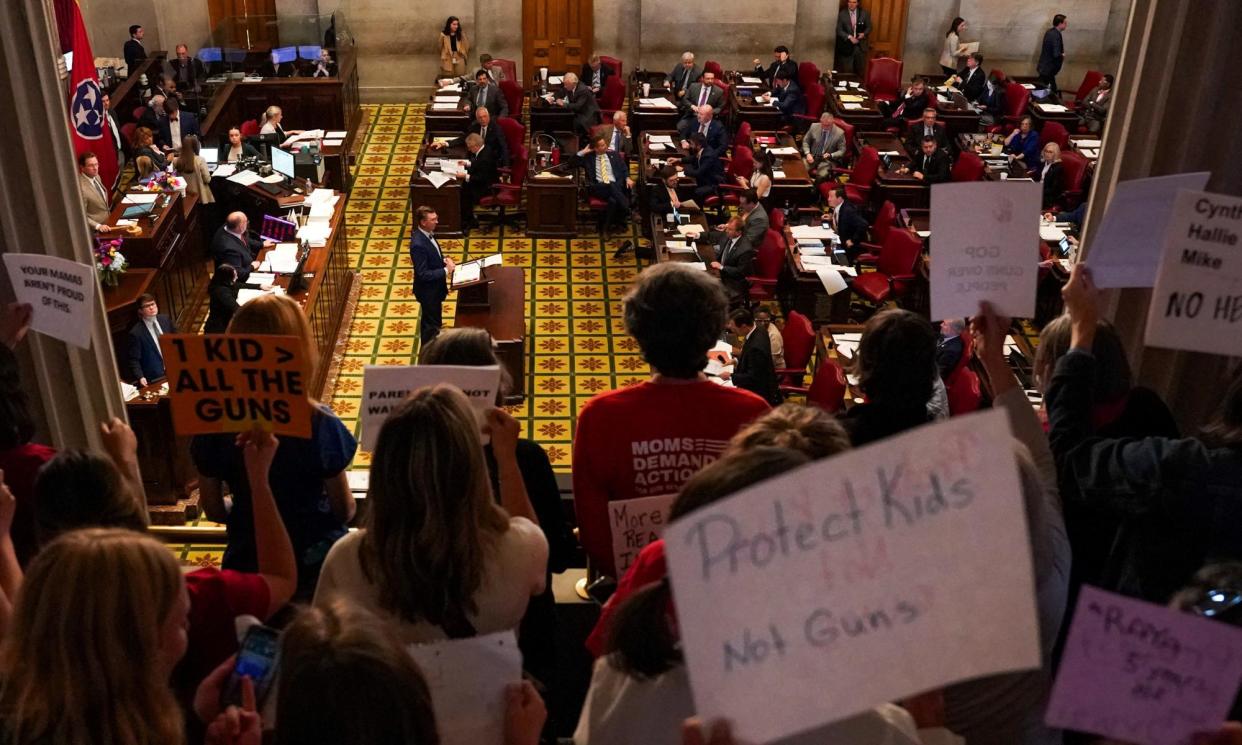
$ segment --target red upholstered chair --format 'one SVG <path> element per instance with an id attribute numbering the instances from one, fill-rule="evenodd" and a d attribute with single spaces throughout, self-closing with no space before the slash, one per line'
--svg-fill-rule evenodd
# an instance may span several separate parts
<path id="1" fill-rule="evenodd" d="M 136 122 L 131 122 L 121 125 L 120 130 L 124 152 L 128 155 L 132 153 L 132 148 L 131 144 L 138 125 Z"/>
<path id="2" fill-rule="evenodd" d="M 493 186 L 492 194 L 484 196 L 479 200 L 479 206 L 486 209 L 498 209 L 497 221 L 499 225 L 505 223 L 506 209 L 516 209 L 520 204 L 522 190 L 528 167 L 528 152 L 520 142 L 512 152 L 512 164 L 508 182 L 499 182 Z"/>
<path id="3" fill-rule="evenodd" d="M 950 416 L 959 416 L 974 412 L 980 407 L 982 396 L 978 375 L 972 370 L 964 366 L 948 379 L 945 384 L 948 401 Z"/>
<path id="4" fill-rule="evenodd" d="M 743 121 L 739 126 L 734 136 L 732 143 L 732 148 L 735 149 L 741 146 L 751 147 L 751 137 L 752 129 L 749 122 Z"/>
<path id="5" fill-rule="evenodd" d="M 824 359 L 817 368 L 812 379 L 810 386 L 804 391 L 808 402 L 830 413 L 837 413 L 843 409 L 845 396 L 847 391 L 847 380 L 841 367 L 833 359 Z"/>
<path id="6" fill-rule="evenodd" d="M 826 92 L 823 86 L 817 82 L 813 82 L 804 89 L 807 113 L 803 115 L 795 115 L 795 119 L 799 124 L 798 130 L 803 133 L 810 125 L 818 120 L 823 111 Z"/>
<path id="7" fill-rule="evenodd" d="M 724 75 L 723 70 L 720 64 L 713 60 L 709 60 L 704 63 L 703 72 L 712 72 L 718 80 L 722 79 Z"/>
<path id="8" fill-rule="evenodd" d="M 1021 119 L 1025 115 L 1030 97 L 1030 91 L 1018 83 L 1010 82 L 1006 84 L 1004 120 L 1005 124 L 1011 127 L 1017 127 Z"/>
<path id="9" fill-rule="evenodd" d="M 499 87 L 507 102 L 509 111 L 509 118 L 520 121 L 522 116 L 525 97 L 522 87 L 517 81 L 508 79 L 500 80 Z"/>
<path id="10" fill-rule="evenodd" d="M 752 303 L 769 301 L 775 299 L 775 291 L 780 271 L 784 261 L 785 245 L 783 236 L 775 230 L 769 229 L 765 234 L 764 239 L 757 253 L 755 264 L 757 275 L 746 277 L 749 284 L 748 298 Z"/>
<path id="11" fill-rule="evenodd" d="M 972 182 L 982 180 L 986 169 L 984 162 L 977 154 L 968 150 L 963 150 L 959 155 L 951 171 L 951 182 Z"/>
<path id="12" fill-rule="evenodd" d="M 600 55 L 600 61 L 605 64 L 611 67 L 617 79 L 621 81 L 625 80 L 623 68 L 623 61 L 614 57 L 604 55 Z"/>
<path id="13" fill-rule="evenodd" d="M 517 119 L 505 117 L 495 119 L 503 135 L 511 160 L 515 159 L 519 150 L 523 148 L 525 141 L 525 128 Z M 502 167 L 510 166 L 510 163 L 503 163 Z"/>
<path id="14" fill-rule="evenodd" d="M 1081 108 L 1083 101 L 1095 86 L 1098 85 L 1103 78 L 1103 73 L 1096 70 L 1089 70 L 1084 75 L 1082 82 L 1073 97 L 1073 104 L 1074 108 Z M 1061 95 L 1063 99 L 1069 98 L 1063 91 Z M 1068 104 L 1068 101 L 1062 101 Z"/>
<path id="15" fill-rule="evenodd" d="M 780 208 L 774 207 L 768 211 L 769 223 L 769 228 L 783 235 L 785 224 L 785 214 Z"/>
<path id="16" fill-rule="evenodd" d="M 145 106 L 138 106 L 132 110 L 131 114 L 131 118 L 136 122 L 140 121 L 148 108 Z"/>
<path id="17" fill-rule="evenodd" d="M 865 252 L 857 256 L 857 264 L 875 264 L 878 260 L 883 245 L 889 233 L 894 227 L 897 214 L 896 208 L 893 202 L 889 200 L 885 200 L 877 212 L 874 221 L 871 226 L 871 242 L 863 242 L 862 246 Z"/>
<path id="18" fill-rule="evenodd" d="M 782 334 L 786 367 L 776 369 L 777 376 L 782 378 L 781 389 L 796 392 L 802 386 L 815 346 L 815 333 L 810 320 L 799 312 L 790 310 Z"/>
<path id="19" fill-rule="evenodd" d="M 1003 70 L 999 68 L 992 68 L 991 75 L 996 77 L 999 82 L 1006 82 L 1007 78 Z"/>
<path id="20" fill-rule="evenodd" d="M 512 60 L 494 58 L 488 66 L 499 68 L 503 74 L 503 80 L 508 80 L 519 84 L 516 63 Z M 513 110 L 511 107 L 511 114 Z"/>
<path id="21" fill-rule="evenodd" d="M 855 126 L 841 119 L 834 117 L 834 124 L 842 129 L 845 141 L 845 159 L 846 163 L 853 162 L 857 154 L 857 142 L 855 138 Z"/>
<path id="22" fill-rule="evenodd" d="M 732 98 L 730 94 L 731 88 L 730 84 L 718 78 L 712 83 L 722 91 L 722 104 L 717 115 L 722 119 L 732 112 Z"/>
<path id="23" fill-rule="evenodd" d="M 915 265 L 922 251 L 923 241 L 907 230 L 889 230 L 876 264 L 876 271 L 859 274 L 851 284 L 853 291 L 863 299 L 878 305 L 892 298 L 898 298 L 907 293 L 915 278 Z"/>
<path id="24" fill-rule="evenodd" d="M 727 165 L 724 179 L 718 187 L 718 195 L 708 196 L 704 202 L 704 208 L 714 208 L 719 210 L 723 206 L 738 206 L 740 195 L 745 189 L 737 183 L 737 177 L 748 179 L 754 173 L 755 165 L 753 152 L 749 147 L 739 146 L 733 150 L 733 154 Z"/>
<path id="25" fill-rule="evenodd" d="M 1049 142 L 1056 142 L 1062 151 L 1068 150 L 1069 134 L 1063 125 L 1055 121 L 1046 121 L 1040 131 L 1040 145 L 1041 149 Z"/>
<path id="26" fill-rule="evenodd" d="M 261 128 L 256 120 L 244 120 L 240 126 L 240 132 L 243 137 L 253 137 L 259 135 Z"/>
<path id="27" fill-rule="evenodd" d="M 1076 152 L 1068 151 L 1062 154 L 1061 159 L 1065 189 L 1060 206 L 1064 210 L 1071 210 L 1075 208 L 1081 203 L 1083 196 L 1083 185 L 1088 165 L 1086 158 Z"/>
<path id="28" fill-rule="evenodd" d="M 805 91 L 814 83 L 818 83 L 820 76 L 820 71 L 815 63 L 808 61 L 802 61 L 798 66 L 797 80 L 799 87 Z"/>
<path id="29" fill-rule="evenodd" d="M 847 199 L 859 205 L 865 204 L 870 197 L 870 189 L 877 175 L 880 163 L 878 152 L 874 147 L 866 146 L 861 149 L 859 156 L 853 168 L 846 172 L 848 180 L 845 186 Z"/>
<path id="30" fill-rule="evenodd" d="M 887 57 L 876 57 L 868 61 L 864 78 L 864 86 L 874 99 L 880 101 L 893 102 L 897 100 L 900 90 L 904 63 L 900 60 Z"/>
<path id="31" fill-rule="evenodd" d="M 604 122 L 611 122 L 612 115 L 623 107 L 625 95 L 625 88 L 624 84 L 619 76 L 611 76 L 606 80 L 599 99 L 599 106 Z"/>

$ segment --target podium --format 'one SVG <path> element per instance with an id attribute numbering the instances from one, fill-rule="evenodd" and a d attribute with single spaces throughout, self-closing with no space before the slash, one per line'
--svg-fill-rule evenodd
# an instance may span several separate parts
<path id="1" fill-rule="evenodd" d="M 480 280 L 452 286 L 458 292 L 454 323 L 454 327 L 472 327 L 485 329 L 493 338 L 498 358 L 512 381 L 512 387 L 504 402 L 511 405 L 521 404 L 525 397 L 525 305 L 525 276 L 523 268 L 497 265 L 482 268 Z"/>

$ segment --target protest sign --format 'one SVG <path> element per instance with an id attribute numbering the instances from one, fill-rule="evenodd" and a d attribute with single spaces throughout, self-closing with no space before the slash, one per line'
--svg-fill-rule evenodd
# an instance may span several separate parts
<path id="1" fill-rule="evenodd" d="M 883 703 L 973 677 L 1039 666 L 1040 654 L 1029 537 L 1007 413 L 997 409 L 929 426 L 806 466 L 744 490 L 678 519 L 665 530 L 664 541 L 681 636 L 698 716 L 733 719 L 739 739 L 765 743 L 842 719 Z M 756 692 L 779 692 L 756 706 Z"/>
<path id="2" fill-rule="evenodd" d="M 97 282 L 92 267 L 62 258 L 33 254 L 4 254 L 4 262 L 18 303 L 32 305 L 31 329 L 84 349 L 89 347 Z"/>
<path id="3" fill-rule="evenodd" d="M 1040 184 L 1031 182 L 975 182 L 938 184 L 931 187 L 930 231 L 932 236 L 930 270 L 931 316 L 933 321 L 977 315 L 980 301 L 990 301 L 1000 315 L 1027 318 L 1034 316 L 1039 249 Z"/>
<path id="4" fill-rule="evenodd" d="M 166 369 L 174 429 L 180 435 L 244 431 L 257 427 L 275 434 L 306 438 L 311 434 L 311 409 L 306 390 L 306 360 L 302 342 L 293 336 L 167 334 L 159 338 Z"/>
<path id="5" fill-rule="evenodd" d="M 629 568 L 644 547 L 660 538 L 667 524 L 667 516 L 676 495 L 670 494 L 608 502 L 610 533 L 612 537 L 614 561 L 618 578 Z"/>
<path id="6" fill-rule="evenodd" d="M 1242 678 L 1242 628 L 1085 586 L 1079 597 L 1045 719 L 1051 726 L 1086 732 L 1141 745 L 1183 745 L 1192 733 L 1216 731 L 1227 716 Z"/>
<path id="7" fill-rule="evenodd" d="M 1242 353 L 1242 234 L 1242 199 L 1203 192 L 1182 191 L 1177 196 L 1164 240 L 1164 247 L 1147 317 L 1145 341 L 1149 346 L 1212 353 L 1232 356 Z"/>
<path id="8" fill-rule="evenodd" d="M 506 686 L 522 681 L 521 656 L 514 632 L 510 631 L 425 645 L 412 645 L 408 648 L 426 679 L 430 693 L 441 745 L 503 745 L 506 704 Z"/>
<path id="9" fill-rule="evenodd" d="M 450 384 L 462 390 L 470 400 L 482 423 L 482 413 L 495 406 L 501 378 L 499 366 L 459 366 L 437 365 L 389 366 L 372 365 L 364 368 L 361 422 L 361 447 L 363 451 L 373 452 L 383 421 L 413 390 L 442 383 Z"/>
<path id="10" fill-rule="evenodd" d="M 1094 230 L 1087 251 L 1095 284 L 1102 288 L 1150 287 L 1154 284 L 1163 246 L 1161 238 L 1166 235 L 1176 196 L 1181 189 L 1199 191 L 1205 187 L 1210 176 L 1207 171 L 1130 180 L 1118 183 L 1109 201 L 1098 230 Z"/>

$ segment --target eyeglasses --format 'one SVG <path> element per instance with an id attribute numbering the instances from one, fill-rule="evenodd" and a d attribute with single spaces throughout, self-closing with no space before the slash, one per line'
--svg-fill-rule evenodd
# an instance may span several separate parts
<path id="1" fill-rule="evenodd" d="M 1242 592 L 1237 589 L 1225 588 L 1214 588 L 1204 591 L 1200 599 L 1188 609 L 1197 615 L 1209 618 L 1217 618 L 1230 614 L 1242 608 Z"/>

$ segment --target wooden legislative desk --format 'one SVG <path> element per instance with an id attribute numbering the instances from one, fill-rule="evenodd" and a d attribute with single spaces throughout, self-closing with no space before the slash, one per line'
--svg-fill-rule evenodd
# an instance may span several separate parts
<path id="1" fill-rule="evenodd" d="M 862 87 L 860 76 L 838 73 L 830 80 L 826 77 L 821 81 L 825 88 L 827 109 L 836 117 L 855 127 L 857 132 L 880 132 L 884 131 L 888 121 L 880 110 L 875 100 L 867 90 Z"/>
<path id="2" fill-rule="evenodd" d="M 549 103 L 543 96 L 547 93 L 564 93 L 563 83 L 542 85 L 537 83 L 532 85 L 527 89 L 528 107 L 531 131 L 574 131 L 574 112 L 554 103 Z M 549 77 L 563 77 L 564 73 L 549 72 Z"/>
<path id="3" fill-rule="evenodd" d="M 455 137 L 460 133 L 452 132 L 435 132 L 428 130 L 418 156 L 416 168 L 411 173 L 408 181 L 410 205 L 412 214 L 419 206 L 428 206 L 435 210 L 439 221 L 436 230 L 437 237 L 458 238 L 463 236 L 463 219 L 461 205 L 462 187 L 460 180 L 452 180 L 437 188 L 419 172 L 424 171 L 427 158 L 439 158 L 468 160 L 468 152 L 464 145 L 451 146 L 434 152 L 429 148 L 435 137 Z"/>
<path id="4" fill-rule="evenodd" d="M 464 288 L 458 292 L 454 327 L 483 328 L 492 336 L 498 358 L 512 379 L 512 390 L 505 403 L 520 404 L 526 394 L 525 375 L 525 342 L 526 338 L 525 301 L 525 273 L 522 268 L 509 266 L 490 266 L 483 270 L 484 279 L 491 280 L 488 290 L 488 308 L 471 307 L 463 301 L 464 293 L 475 288 Z"/>
<path id="5" fill-rule="evenodd" d="M 534 237 L 549 238 L 575 237 L 577 229 L 577 212 L 580 200 L 576 165 L 579 142 L 577 135 L 569 131 L 558 132 L 536 132 L 532 138 L 532 163 L 529 176 L 525 182 L 527 215 L 526 234 Z M 550 165 L 551 146 L 554 139 L 560 152 L 560 163 Z M 534 165 L 542 162 L 550 164 L 542 167 Z"/>
<path id="6" fill-rule="evenodd" d="M 789 205 L 794 206 L 810 206 L 818 200 L 818 193 L 794 137 L 783 131 L 752 132 L 752 139 L 756 157 L 756 166 L 770 158 L 771 162 L 771 169 L 764 169 L 772 179 L 772 188 L 766 199 L 767 203 L 773 206 Z M 777 155 L 766 152 L 773 148 L 793 148 L 795 153 L 791 155 Z"/>
<path id="7" fill-rule="evenodd" d="M 929 198 L 929 188 L 927 184 L 909 174 L 900 173 L 901 167 L 909 165 L 910 159 L 905 149 L 904 142 L 894 134 L 870 132 L 858 134 L 860 146 L 872 146 L 881 154 L 881 164 L 871 191 L 871 203 L 878 205 L 887 200 L 892 201 L 896 207 L 927 207 Z M 889 153 L 891 167 L 887 168 L 882 164 L 885 153 Z"/>
<path id="8" fill-rule="evenodd" d="M 725 73 L 730 84 L 729 99 L 725 107 L 729 109 L 732 122 L 736 126 L 743 122 L 748 122 L 754 130 L 778 130 L 785 124 L 781 112 L 774 104 L 763 103 L 756 100 L 759 96 L 771 91 L 766 83 L 744 83 L 741 78 L 753 76 L 737 73 Z"/>
<path id="9" fill-rule="evenodd" d="M 167 57 L 167 51 L 156 51 L 138 65 L 134 70 L 128 71 L 128 76 L 110 92 L 110 109 L 119 126 L 135 121 L 133 112 L 136 108 L 147 105 L 143 97 L 140 82 L 143 75 L 147 76 L 148 86 L 153 90 L 158 87 Z"/>
<path id="10" fill-rule="evenodd" d="M 465 134 L 473 120 L 473 116 L 469 108 L 469 101 L 464 97 L 464 93 L 454 91 L 438 92 L 429 97 L 425 115 L 425 130 L 443 132 L 454 132 L 458 134 Z M 457 94 L 456 108 L 450 110 L 434 109 L 434 99 L 437 95 L 446 96 Z M 493 114 L 493 118 L 498 118 L 498 114 Z"/>
<path id="11" fill-rule="evenodd" d="M 646 131 L 657 130 L 675 130 L 682 113 L 676 108 L 678 102 L 674 92 L 665 87 L 667 77 L 665 73 L 655 72 L 636 72 L 631 75 L 629 83 L 629 124 L 634 135 L 637 136 Z M 640 105 L 643 83 L 650 84 L 650 95 L 645 97 L 650 99 L 659 98 L 673 103 L 674 108 L 657 107 Z"/>
<path id="12" fill-rule="evenodd" d="M 848 321 L 852 291 L 848 289 L 829 296 L 816 271 L 804 268 L 797 242 L 792 235 L 792 226 L 787 224 L 784 231 L 785 251 L 785 264 L 782 281 L 778 283 L 778 296 L 784 313 L 795 310 L 810 319 L 814 326 L 830 323 L 844 323 Z"/>

